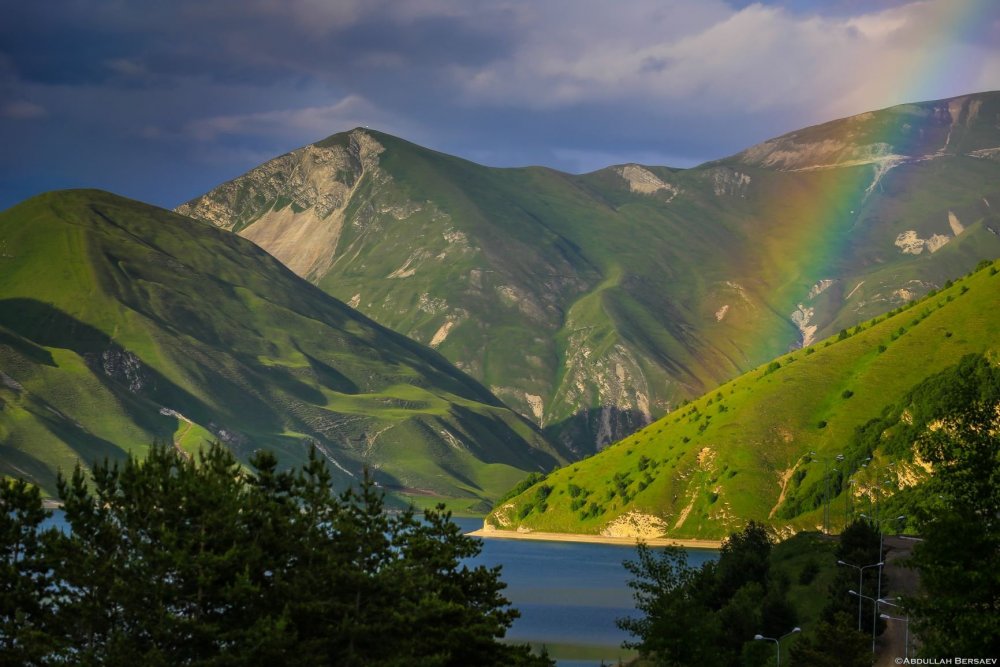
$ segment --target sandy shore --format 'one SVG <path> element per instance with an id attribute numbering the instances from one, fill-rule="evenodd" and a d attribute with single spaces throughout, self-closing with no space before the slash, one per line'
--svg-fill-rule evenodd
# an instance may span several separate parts
<path id="1" fill-rule="evenodd" d="M 481 529 L 467 533 L 472 536 L 487 539 L 507 539 L 567 542 L 590 543 L 633 546 L 641 539 L 633 537 L 610 537 L 598 535 L 565 533 L 542 532 L 538 531 L 524 532 L 490 529 Z M 661 538 L 646 538 L 640 540 L 649 546 L 678 546 L 686 548 L 703 549 L 720 549 L 721 541 L 716 540 Z"/>

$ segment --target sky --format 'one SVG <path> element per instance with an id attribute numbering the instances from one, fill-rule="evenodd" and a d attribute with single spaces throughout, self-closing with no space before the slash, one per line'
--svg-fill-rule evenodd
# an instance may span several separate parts
<path id="1" fill-rule="evenodd" d="M 993 0 L 771 0 L 760 2 L 709 0 L 173 0 L 0 0 L 0 210 L 45 190 L 95 186 L 170 209 L 275 156 L 359 125 L 378 129 L 428 147 L 492 166 L 544 165 L 576 174 L 626 162 L 684 167 L 727 156 L 773 136 L 832 119 L 896 104 L 1000 89 L 1000 3 Z"/>

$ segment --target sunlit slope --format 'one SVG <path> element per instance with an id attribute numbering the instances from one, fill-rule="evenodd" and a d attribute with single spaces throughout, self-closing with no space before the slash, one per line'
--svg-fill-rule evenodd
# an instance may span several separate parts
<path id="1" fill-rule="evenodd" d="M 779 358 L 719 387 L 595 456 L 560 469 L 516 497 L 504 502 L 486 521 L 500 528 L 587 533 L 640 533 L 690 537 L 721 537 L 752 519 L 768 523 L 780 532 L 818 527 L 822 522 L 821 496 L 827 467 L 837 467 L 835 456 L 848 452 L 857 428 L 881 415 L 929 376 L 958 364 L 965 354 L 985 354 L 996 363 L 1000 336 L 1000 274 L 995 263 L 918 302 L 863 324 L 849 332 Z M 875 448 L 873 468 L 896 460 L 899 484 L 923 474 L 909 453 L 887 453 Z M 831 524 L 843 521 L 847 499 L 833 490 Z M 860 461 L 851 459 L 845 474 L 860 474 Z"/>
<path id="2" fill-rule="evenodd" d="M 1000 93 L 983 93 L 946 100 L 899 106 L 792 132 L 726 159 L 685 170 L 625 163 L 579 177 L 543 168 L 494 169 L 424 148 L 383 133 L 359 128 L 282 155 L 180 207 L 178 211 L 237 232 L 259 244 L 300 275 L 384 325 L 431 346 L 580 456 L 592 452 L 695 396 L 771 358 L 897 306 L 970 270 L 980 259 L 1000 256 Z"/>
<path id="3" fill-rule="evenodd" d="M 342 485 L 370 465 L 380 483 L 396 492 L 459 498 L 464 505 L 480 507 L 528 471 L 548 468 L 563 459 L 530 423 L 510 411 L 475 380 L 456 370 L 439 354 L 378 325 L 304 281 L 253 244 L 217 228 L 160 209 L 98 191 L 69 191 L 41 195 L 0 214 L 0 380 L 0 472 L 29 475 L 51 492 L 56 469 L 145 449 L 153 441 L 170 441 L 191 452 L 208 439 L 220 439 L 244 459 L 260 447 L 276 450 L 284 464 L 301 463 L 311 442 L 327 456 Z"/>

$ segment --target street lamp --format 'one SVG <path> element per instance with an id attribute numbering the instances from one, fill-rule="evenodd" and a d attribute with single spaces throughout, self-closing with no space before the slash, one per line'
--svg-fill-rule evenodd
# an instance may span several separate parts
<path id="1" fill-rule="evenodd" d="M 824 465 L 824 502 L 823 525 L 823 532 L 829 535 L 830 511 L 830 468 L 831 458 L 817 458 L 817 454 L 814 450 L 808 453 L 813 461 L 822 461 Z M 843 462 L 845 458 L 843 454 L 838 454 L 832 459 L 838 462 Z M 837 472 L 836 468 L 832 471 Z"/>
<path id="2" fill-rule="evenodd" d="M 859 609 L 861 602 L 861 598 L 869 600 L 873 603 L 873 622 L 872 645 L 872 653 L 875 654 L 875 647 L 876 637 L 875 633 L 876 625 L 876 618 L 878 614 L 878 599 L 866 596 L 856 591 L 850 590 L 848 592 L 859 597 Z M 860 623 L 859 625 L 859 631 L 860 629 Z"/>
<path id="3" fill-rule="evenodd" d="M 858 566 L 838 559 L 837 564 L 852 567 L 859 571 L 859 589 L 863 588 L 863 570 L 873 567 L 881 567 L 884 563 L 881 561 L 877 563 L 863 566 Z M 858 631 L 861 632 L 861 601 L 859 597 L 858 616 Z M 850 591 L 849 592 L 854 593 L 854 591 Z"/>
<path id="4" fill-rule="evenodd" d="M 780 667 L 780 640 L 781 640 L 795 633 L 801 632 L 801 627 L 795 627 L 788 633 L 778 638 L 774 638 L 766 637 L 760 634 L 756 634 L 754 637 L 755 640 L 760 640 L 773 641 L 776 645 L 776 667 Z"/>
<path id="5" fill-rule="evenodd" d="M 896 617 L 884 613 L 880 614 L 881 619 L 903 621 L 904 623 L 904 657 L 909 658 L 908 651 L 909 646 L 908 637 L 908 617 Z M 879 602 L 884 602 L 883 600 L 879 600 Z"/>
<path id="6" fill-rule="evenodd" d="M 880 539 L 879 544 L 879 555 L 880 559 L 884 559 L 884 535 L 883 522 L 878 519 L 876 514 L 875 524 L 878 527 Z M 880 566 L 879 570 L 877 592 L 876 598 L 881 600 L 881 591 L 882 569 Z M 874 645 L 877 619 L 873 615 L 873 628 L 872 632 L 873 638 L 873 647 Z M 895 518 L 896 524 L 907 519 L 906 515 L 900 515 Z M 870 521 L 872 519 L 861 513 L 861 515 Z"/>

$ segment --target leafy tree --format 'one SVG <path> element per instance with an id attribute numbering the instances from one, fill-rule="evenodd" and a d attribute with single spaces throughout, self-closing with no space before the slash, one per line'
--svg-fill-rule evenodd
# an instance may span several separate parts
<path id="1" fill-rule="evenodd" d="M 938 429 L 926 431 L 917 444 L 921 455 L 935 466 L 935 473 L 927 483 L 926 502 L 918 508 L 918 528 L 925 539 L 914 548 L 912 562 L 920 571 L 921 595 L 907 601 L 914 633 L 921 639 L 923 655 L 934 657 L 1000 655 L 1000 570 L 996 566 L 1000 553 L 1000 442 L 996 400 L 977 400 L 964 405 Z M 1000 387 L 994 383 L 993 394 Z"/>
<path id="2" fill-rule="evenodd" d="M 644 544 L 639 544 L 636 561 L 625 561 L 624 566 L 635 578 L 628 583 L 634 592 L 637 610 L 643 613 L 643 617 L 618 619 L 617 625 L 639 639 L 623 643 L 625 647 L 638 649 L 642 655 L 653 660 L 658 666 L 722 664 L 711 640 L 721 634 L 717 619 L 704 604 L 698 593 L 699 570 L 688 566 L 685 552 L 681 548 L 667 547 L 656 553 Z"/>
<path id="3" fill-rule="evenodd" d="M 727 665 L 739 663 L 742 656 L 752 664 L 763 652 L 745 646 L 758 633 L 784 634 L 794 626 L 795 613 L 786 598 L 788 583 L 770 577 L 771 539 L 762 524 L 751 522 L 741 531 L 731 534 L 723 544 L 718 561 L 706 563 L 699 569 L 689 567 L 682 549 L 668 548 L 656 553 L 640 544 L 637 561 L 625 561 L 625 567 L 635 577 L 629 584 L 634 591 L 637 610 L 644 614 L 639 618 L 619 619 L 618 625 L 638 639 L 625 643 L 659 665 Z"/>

